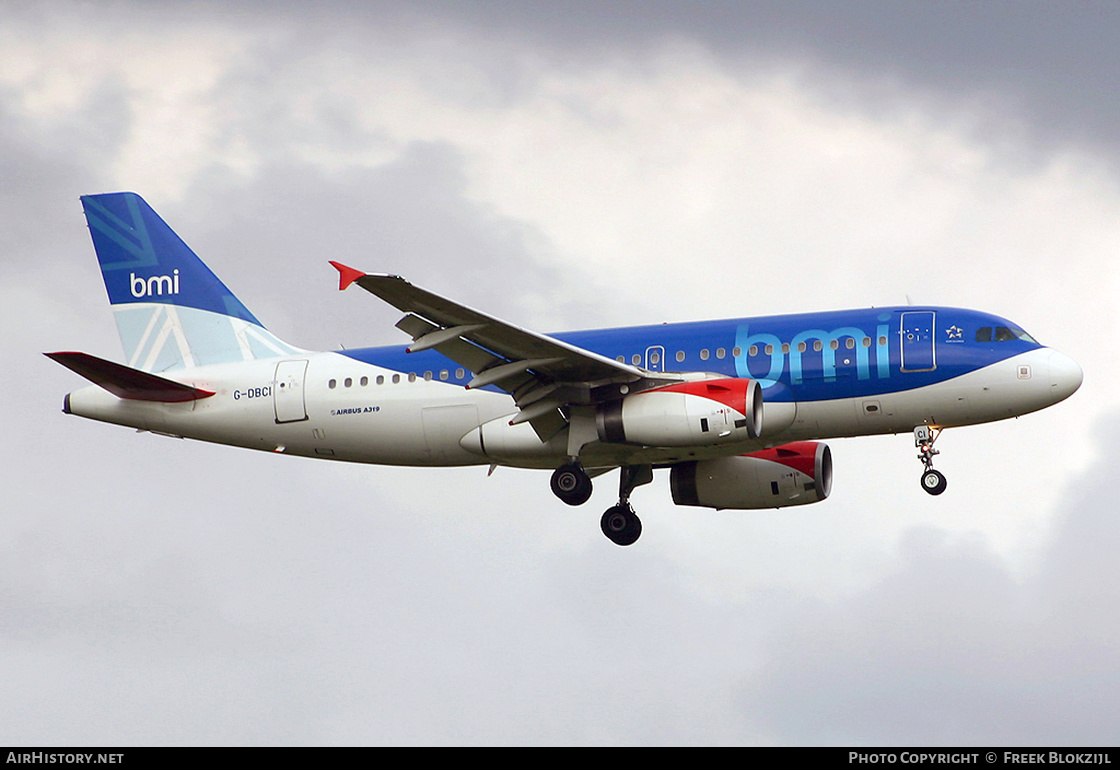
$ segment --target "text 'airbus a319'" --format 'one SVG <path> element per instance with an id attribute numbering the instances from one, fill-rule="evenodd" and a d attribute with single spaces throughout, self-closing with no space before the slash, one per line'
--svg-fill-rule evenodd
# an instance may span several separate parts
<path id="1" fill-rule="evenodd" d="M 532 332 L 422 289 L 395 275 L 367 274 L 336 262 L 341 290 L 355 284 L 405 313 L 396 326 L 412 338 L 410 345 L 321 352 L 298 349 L 273 336 L 138 195 L 117 192 L 81 198 L 128 363 L 120 364 L 75 351 L 46 354 L 96 384 L 66 395 L 64 412 L 157 433 L 314 458 L 389 465 L 430 466 L 502 465 L 551 470 L 554 495 L 572 506 L 588 501 L 594 476 L 620 469 L 619 500 L 601 517 L 601 530 L 619 546 L 637 540 L 642 527 L 628 500 L 635 487 L 652 481 L 654 469 L 669 469 L 672 499 L 679 505 L 727 509 L 767 509 L 818 502 L 830 496 L 832 455 L 821 439 L 913 431 L 924 469 L 920 485 L 931 494 L 941 494 L 947 482 L 933 466 L 935 440 L 942 429 L 1005 419 L 1054 405 L 1079 389 L 1083 372 L 1071 358 L 1040 344 L 1008 320 L 969 309 L 906 306 L 546 334 Z"/>

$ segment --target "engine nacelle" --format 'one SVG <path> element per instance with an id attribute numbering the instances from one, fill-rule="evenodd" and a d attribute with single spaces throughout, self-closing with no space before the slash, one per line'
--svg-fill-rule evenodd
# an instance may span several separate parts
<path id="1" fill-rule="evenodd" d="M 763 404 L 762 389 L 754 379 L 726 378 L 675 384 L 626 396 L 621 400 L 601 407 L 597 415 L 598 438 L 604 442 L 622 442 L 663 447 L 709 445 L 719 443 L 729 443 L 757 438 L 762 432 Z"/>
<path id="2" fill-rule="evenodd" d="M 689 462 L 672 466 L 670 481 L 673 500 L 678 505 L 700 506 L 721 509 L 765 509 L 812 503 L 826 499 L 831 491 L 832 475 L 832 461 L 829 446 L 818 442 L 796 442 L 745 455 Z"/>

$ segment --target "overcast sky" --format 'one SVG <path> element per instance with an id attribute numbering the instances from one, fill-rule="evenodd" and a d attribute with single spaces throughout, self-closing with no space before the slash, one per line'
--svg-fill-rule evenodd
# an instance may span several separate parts
<path id="1" fill-rule="evenodd" d="M 1120 704 L 1120 529 L 1115 498 L 1120 410 L 1114 305 L 1120 293 L 1120 6 L 1113 3 L 709 2 L 99 3 L 33 1 L 0 4 L 0 336 L 5 436 L 0 455 L 0 744 L 853 744 L 1116 745 Z M 304 348 L 403 343 L 394 312 L 362 292 L 339 294 L 330 259 L 405 278 L 539 331 L 893 304 L 963 305 L 1004 315 L 1082 364 L 1086 383 L 1070 401 L 1014 421 L 947 432 L 938 442 L 949 491 L 935 500 L 922 492 L 910 435 L 832 441 L 837 479 L 826 503 L 774 512 L 720 512 L 673 507 L 664 475 L 633 495 L 646 529 L 636 546 L 618 549 L 599 533 L 598 517 L 616 498 L 617 475 L 602 477 L 589 504 L 573 510 L 553 498 L 544 472 L 353 467 L 163 438 L 61 415 L 62 396 L 84 382 L 40 353 L 76 349 L 119 360 L 122 355 L 78 199 L 83 193 L 138 191 L 276 335 Z"/>

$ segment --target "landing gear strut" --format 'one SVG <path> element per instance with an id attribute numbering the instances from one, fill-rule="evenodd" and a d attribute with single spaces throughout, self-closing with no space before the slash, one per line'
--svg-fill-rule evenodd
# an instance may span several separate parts
<path id="1" fill-rule="evenodd" d="M 623 466 L 620 470 L 620 501 L 604 513 L 601 520 L 601 529 L 606 536 L 617 545 L 626 546 L 633 544 L 641 535 L 642 525 L 640 520 L 629 503 L 629 496 L 637 486 L 650 483 L 653 479 L 652 466 L 645 465 L 641 466 Z"/>
<path id="2" fill-rule="evenodd" d="M 945 491 L 947 484 L 947 480 L 943 474 L 933 469 L 933 457 L 940 453 L 933 446 L 942 429 L 921 425 L 914 428 L 915 445 L 919 450 L 918 459 L 923 462 L 925 469 L 921 477 L 921 486 L 928 493 L 932 495 L 938 495 Z"/>

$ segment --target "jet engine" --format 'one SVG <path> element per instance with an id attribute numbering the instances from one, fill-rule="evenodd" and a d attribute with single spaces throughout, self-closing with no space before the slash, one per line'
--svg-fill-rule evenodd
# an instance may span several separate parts
<path id="1" fill-rule="evenodd" d="M 597 414 L 597 428 L 600 442 L 623 442 L 663 447 L 707 445 L 755 439 L 762 433 L 763 402 L 761 386 L 753 379 L 725 378 L 675 384 L 629 395 L 620 400 L 601 407 Z"/>
<path id="2" fill-rule="evenodd" d="M 832 475 L 832 460 L 829 446 L 818 442 L 796 442 L 744 455 L 681 463 L 672 467 L 670 481 L 673 500 L 678 505 L 700 506 L 718 509 L 765 509 L 812 503 L 826 499 L 831 491 Z"/>

